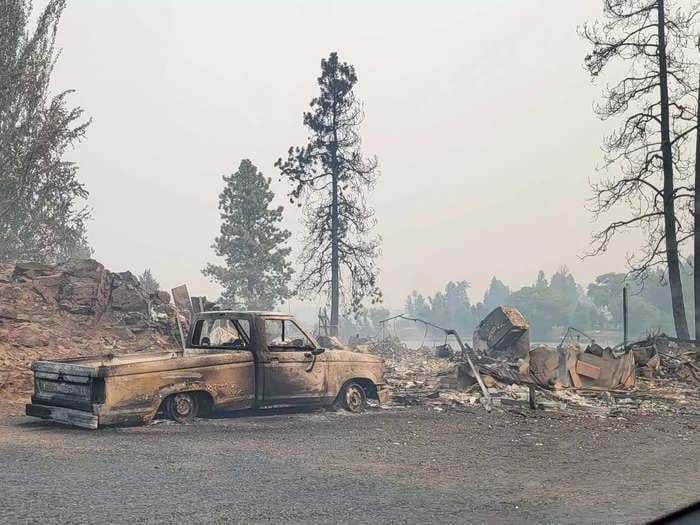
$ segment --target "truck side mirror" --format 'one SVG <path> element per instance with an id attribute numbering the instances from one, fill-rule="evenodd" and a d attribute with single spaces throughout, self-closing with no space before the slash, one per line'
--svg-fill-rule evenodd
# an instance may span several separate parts
<path id="1" fill-rule="evenodd" d="M 325 348 L 315 348 L 311 350 L 311 352 L 313 355 L 317 355 L 321 354 L 325 352 Z"/>

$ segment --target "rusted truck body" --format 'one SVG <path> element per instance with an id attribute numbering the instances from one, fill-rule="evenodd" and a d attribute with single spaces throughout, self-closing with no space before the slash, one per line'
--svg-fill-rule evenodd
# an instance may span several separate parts
<path id="1" fill-rule="evenodd" d="M 350 411 L 363 411 L 368 397 L 384 403 L 389 397 L 384 381 L 384 363 L 379 356 L 320 347 L 314 337 L 290 315 L 271 312 L 212 311 L 194 315 L 185 350 L 180 352 L 139 353 L 116 356 L 78 358 L 61 361 L 38 361 L 33 363 L 34 393 L 25 414 L 92 429 L 107 425 L 148 423 L 159 413 L 184 423 L 218 409 L 238 410 L 296 406 L 329 405 L 338 403 Z"/>

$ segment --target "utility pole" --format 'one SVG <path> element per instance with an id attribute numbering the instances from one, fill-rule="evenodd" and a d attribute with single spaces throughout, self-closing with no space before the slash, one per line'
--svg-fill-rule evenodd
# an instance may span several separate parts
<path id="1" fill-rule="evenodd" d="M 623 309 L 623 344 L 626 349 L 629 341 L 629 333 L 628 328 L 629 324 L 628 313 L 628 291 L 627 286 L 623 286 L 623 301 L 622 305 Z"/>
<path id="2" fill-rule="evenodd" d="M 700 127 L 696 128 L 696 156 L 695 163 L 694 222 L 694 261 L 693 265 L 694 285 L 694 319 L 695 323 L 694 330 L 694 336 L 696 344 L 700 344 L 700 245 L 700 195 L 697 190 L 700 186 Z M 700 106 L 698 105 L 697 125 L 700 126 Z M 699 78 L 698 93 L 698 103 L 700 104 L 700 79 Z M 700 50 L 700 37 L 698 40 L 698 47 Z"/>

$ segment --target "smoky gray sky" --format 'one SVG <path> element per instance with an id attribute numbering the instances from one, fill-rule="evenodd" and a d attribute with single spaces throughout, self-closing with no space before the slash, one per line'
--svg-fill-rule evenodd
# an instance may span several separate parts
<path id="1" fill-rule="evenodd" d="M 64 14 L 58 38 L 62 53 L 54 75 L 55 89 L 77 89 L 72 99 L 95 119 L 84 141 L 71 154 L 90 193 L 89 239 L 99 260 L 111 269 L 139 272 L 149 266 L 165 288 L 187 282 L 192 293 L 216 297 L 219 290 L 199 273 L 203 265 L 215 260 L 211 245 L 219 227 L 217 201 L 224 174 L 233 172 L 242 158 L 249 158 L 269 177 L 281 204 L 288 189 L 272 165 L 291 145 L 302 144 L 306 136 L 301 117 L 316 92 L 321 59 L 334 50 L 356 67 L 359 79 L 357 93 L 365 103 L 366 117 L 362 131 L 364 153 L 378 155 L 382 174 L 370 198 L 383 240 L 380 281 L 388 308 L 399 308 L 413 288 L 430 295 L 452 280 L 469 280 L 471 300 L 479 300 L 493 275 L 515 288 L 533 282 L 539 268 L 550 274 L 565 264 L 584 286 L 598 273 L 622 270 L 636 239 L 620 239 L 605 256 L 580 261 L 596 225 L 584 207 L 600 156 L 599 144 L 605 129 L 591 111 L 601 87 L 593 86 L 581 63 L 587 47 L 576 34 L 576 26 L 600 14 L 602 2 L 549 0 L 433 1 L 215 1 L 71 0 Z M 296 246 L 303 233 L 296 210 L 286 205 L 286 222 Z"/>

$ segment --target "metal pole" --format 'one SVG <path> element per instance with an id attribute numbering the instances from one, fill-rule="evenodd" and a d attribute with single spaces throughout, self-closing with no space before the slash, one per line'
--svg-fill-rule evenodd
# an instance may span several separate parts
<path id="1" fill-rule="evenodd" d="M 468 353 L 466 345 L 462 341 L 456 330 L 445 328 L 428 321 L 418 318 L 410 317 L 403 314 L 399 314 L 380 321 L 380 325 L 391 320 L 399 319 L 399 318 L 411 321 L 423 323 L 427 326 L 430 326 L 442 331 L 448 336 L 453 335 L 456 339 L 462 351 L 462 358 L 467 361 L 482 392 L 484 400 L 484 406 L 486 410 L 490 412 L 491 408 L 491 397 L 483 381 L 477 368 L 472 361 Z"/>
<path id="2" fill-rule="evenodd" d="M 442 329 L 448 335 L 453 335 L 456 339 L 462 351 L 462 355 L 466 360 L 470 367 L 474 376 L 478 383 L 484 399 L 484 407 L 489 413 L 491 410 L 491 398 L 487 388 L 483 382 L 483 381 L 478 370 L 472 361 L 468 353 L 466 348 L 459 335 L 454 329 Z"/>
<path id="3" fill-rule="evenodd" d="M 625 348 L 627 347 L 629 339 L 628 340 L 629 333 L 628 329 L 629 325 L 628 312 L 628 299 L 627 286 L 623 286 L 623 344 Z"/>
<path id="4" fill-rule="evenodd" d="M 180 339 L 181 343 L 183 354 L 186 348 L 186 344 L 184 332 L 179 316 L 177 306 L 175 309 L 175 314 L 178 331 L 179 331 Z"/>

